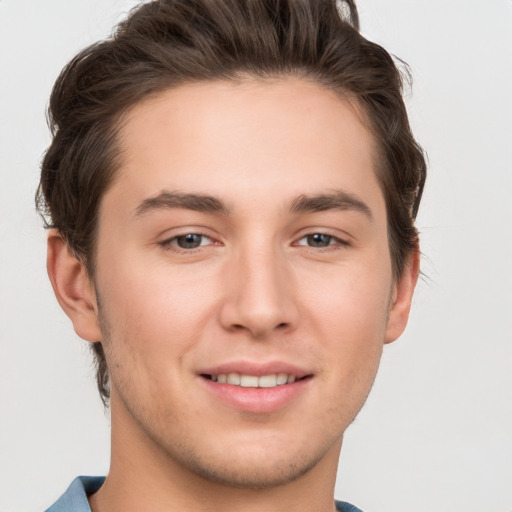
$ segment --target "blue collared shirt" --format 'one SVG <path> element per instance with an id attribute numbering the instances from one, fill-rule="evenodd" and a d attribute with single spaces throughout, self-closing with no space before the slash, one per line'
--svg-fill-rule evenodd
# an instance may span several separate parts
<path id="1" fill-rule="evenodd" d="M 106 477 L 82 476 L 78 476 L 71 484 L 67 490 L 46 512 L 91 512 L 87 496 L 95 493 L 100 488 Z M 360 509 L 348 503 L 336 501 L 337 512 L 362 512 Z"/>
<path id="2" fill-rule="evenodd" d="M 87 496 L 95 493 L 102 485 L 106 477 L 80 476 L 75 478 L 67 490 L 46 512 L 91 512 L 87 497 Z"/>

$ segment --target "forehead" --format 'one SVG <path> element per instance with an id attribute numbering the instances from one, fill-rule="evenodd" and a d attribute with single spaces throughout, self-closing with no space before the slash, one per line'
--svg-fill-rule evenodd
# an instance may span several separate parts
<path id="1" fill-rule="evenodd" d="M 374 172 L 376 151 L 374 138 L 362 121 L 363 117 L 356 104 L 317 84 L 297 79 L 248 79 L 237 82 L 223 81 L 189 84 L 168 90 L 135 106 L 125 116 L 119 139 L 122 152 L 120 169 L 110 193 L 123 194 L 126 203 L 134 206 L 141 197 L 151 197 L 166 189 L 206 194 L 226 198 L 228 203 L 238 199 L 280 203 L 305 193 L 322 193 L 332 189 L 344 188 L 349 192 L 375 192 L 380 189 Z"/>

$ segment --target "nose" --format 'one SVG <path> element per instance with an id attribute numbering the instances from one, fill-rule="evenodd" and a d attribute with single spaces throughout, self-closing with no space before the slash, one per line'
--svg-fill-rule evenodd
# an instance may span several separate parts
<path id="1" fill-rule="evenodd" d="M 299 318 L 292 270 L 283 255 L 278 254 L 278 251 L 268 249 L 255 251 L 246 251 L 229 264 L 223 284 L 225 294 L 220 310 L 220 321 L 224 329 L 234 332 L 245 332 L 255 339 L 263 339 L 278 331 L 283 332 L 289 332 L 295 329 Z"/>

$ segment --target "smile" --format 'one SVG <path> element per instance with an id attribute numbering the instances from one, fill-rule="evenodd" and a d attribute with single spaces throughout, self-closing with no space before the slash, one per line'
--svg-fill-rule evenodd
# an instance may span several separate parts
<path id="1" fill-rule="evenodd" d="M 214 398 L 230 408 L 240 411 L 258 414 L 270 414 L 292 404 L 307 394 L 312 385 L 314 373 L 305 368 L 301 368 L 281 361 L 276 361 L 263 364 L 253 363 L 246 361 L 230 361 L 215 367 L 203 368 L 197 374 L 205 390 Z"/>
<path id="2" fill-rule="evenodd" d="M 213 375 L 205 375 L 206 378 L 219 383 L 226 383 L 234 386 L 238 386 L 248 388 L 271 388 L 295 382 L 297 380 L 296 375 L 284 373 L 271 374 L 259 376 L 237 373 L 232 371 L 232 373 Z"/>

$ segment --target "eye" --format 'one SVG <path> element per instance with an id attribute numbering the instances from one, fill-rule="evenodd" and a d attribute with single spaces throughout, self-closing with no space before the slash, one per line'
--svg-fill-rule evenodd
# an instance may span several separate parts
<path id="1" fill-rule="evenodd" d="M 348 245 L 348 243 L 334 236 L 322 233 L 313 233 L 300 238 L 296 244 L 296 245 L 312 247 L 313 248 L 326 248 L 335 245 Z"/>
<path id="2" fill-rule="evenodd" d="M 211 238 L 205 235 L 196 233 L 189 233 L 177 236 L 165 241 L 161 245 L 165 247 L 171 246 L 179 249 L 190 250 L 198 248 L 202 246 L 213 244 Z"/>

